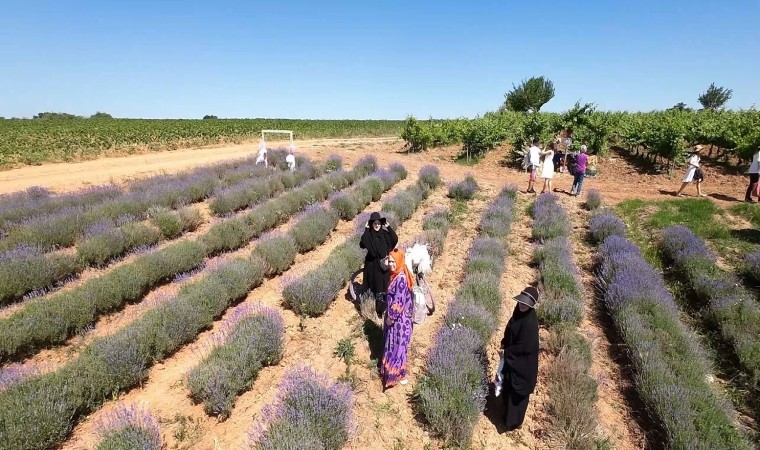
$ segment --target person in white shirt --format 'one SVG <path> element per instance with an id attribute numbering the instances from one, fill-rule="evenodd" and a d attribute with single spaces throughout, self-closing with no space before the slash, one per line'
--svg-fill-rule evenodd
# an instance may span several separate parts
<path id="1" fill-rule="evenodd" d="M 543 152 L 540 152 L 540 155 L 544 157 L 542 169 L 541 176 L 544 180 L 544 184 L 541 193 L 550 192 L 552 191 L 552 182 L 554 171 L 554 151 L 556 147 L 555 143 L 550 143 L 547 150 Z"/>
<path id="2" fill-rule="evenodd" d="M 265 167 L 268 167 L 267 150 L 266 145 L 263 139 L 260 140 L 258 156 L 254 164 L 258 165 L 263 163 Z"/>
<path id="3" fill-rule="evenodd" d="M 696 184 L 697 192 L 700 197 L 706 197 L 707 195 L 702 193 L 701 188 L 701 183 L 703 180 L 703 175 L 699 165 L 700 163 L 700 153 L 703 147 L 697 144 L 689 159 L 687 171 L 682 181 L 682 185 L 676 195 L 682 197 L 682 193 L 687 185 L 693 182 Z"/>
<path id="4" fill-rule="evenodd" d="M 746 192 L 745 197 L 745 202 L 753 203 L 752 196 L 755 192 L 757 187 L 758 181 L 760 181 L 760 146 L 758 146 L 754 152 L 748 172 L 749 178 L 749 185 Z"/>
<path id="5" fill-rule="evenodd" d="M 530 147 L 528 155 L 529 157 L 529 164 L 528 169 L 530 172 L 528 189 L 527 192 L 530 193 L 535 193 L 534 184 L 536 180 L 536 173 L 540 164 L 541 149 L 538 146 L 540 142 L 538 138 L 534 138 L 532 142 L 532 146 Z"/>
<path id="6" fill-rule="evenodd" d="M 295 171 L 296 169 L 296 159 L 294 155 L 294 153 L 295 149 L 292 145 L 289 149 L 289 153 L 286 158 L 285 160 L 287 164 L 290 171 Z"/>

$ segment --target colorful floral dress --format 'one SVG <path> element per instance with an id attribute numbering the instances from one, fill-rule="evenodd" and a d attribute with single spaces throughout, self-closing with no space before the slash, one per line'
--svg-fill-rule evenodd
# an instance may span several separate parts
<path id="1" fill-rule="evenodd" d="M 387 294 L 387 307 L 383 333 L 384 337 L 384 348 L 380 372 L 386 387 L 392 387 L 407 376 L 407 352 L 411 340 L 413 324 L 412 320 L 413 310 L 413 298 L 406 279 L 406 274 L 402 272 L 391 281 Z"/>

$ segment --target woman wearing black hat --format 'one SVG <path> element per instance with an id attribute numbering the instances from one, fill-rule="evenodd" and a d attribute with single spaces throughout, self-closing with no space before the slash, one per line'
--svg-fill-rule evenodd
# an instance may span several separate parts
<path id="1" fill-rule="evenodd" d="M 390 272 L 381 266 L 381 261 L 394 249 L 398 242 L 398 238 L 395 232 L 387 223 L 386 219 L 380 216 L 379 212 L 373 212 L 370 217 L 360 241 L 360 247 L 367 250 L 364 267 L 363 278 L 363 286 L 375 295 L 377 312 L 381 317 L 384 312 L 385 296 L 390 279 Z"/>
<path id="2" fill-rule="evenodd" d="M 534 287 L 526 287 L 515 299 L 517 303 L 512 316 L 507 325 L 501 345 L 504 362 L 503 375 L 503 388 L 506 413 L 505 421 L 508 432 L 517 429 L 522 425 L 527 409 L 530 395 L 534 391 L 537 379 L 539 346 L 539 331 L 538 320 L 534 308 L 538 300 L 538 290 Z"/>

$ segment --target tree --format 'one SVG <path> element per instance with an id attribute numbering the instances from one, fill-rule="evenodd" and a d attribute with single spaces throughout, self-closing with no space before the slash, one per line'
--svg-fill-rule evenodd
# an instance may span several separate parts
<path id="1" fill-rule="evenodd" d="M 533 77 L 527 80 L 523 80 L 518 87 L 513 84 L 513 89 L 505 95 L 504 109 L 512 111 L 525 112 L 538 112 L 542 106 L 554 97 L 555 93 L 553 84 L 549 79 L 542 77 Z"/>
<path id="2" fill-rule="evenodd" d="M 91 116 L 89 117 L 92 119 L 113 119 L 113 118 L 110 114 L 103 112 L 97 112 Z"/>
<path id="3" fill-rule="evenodd" d="M 214 115 L 204 115 L 203 120 L 209 120 L 218 119 L 218 117 Z"/>
<path id="4" fill-rule="evenodd" d="M 82 117 L 67 113 L 47 112 L 43 112 L 35 115 L 32 119 L 76 119 Z"/>
<path id="5" fill-rule="evenodd" d="M 669 110 L 674 111 L 692 111 L 692 109 L 687 106 L 684 102 L 680 102 L 673 106 L 674 107 L 669 108 Z"/>
<path id="6" fill-rule="evenodd" d="M 713 82 L 703 94 L 698 97 L 698 100 L 704 109 L 714 110 L 712 111 L 723 109 L 726 103 L 732 97 L 732 90 L 722 87 L 716 87 L 714 82 Z"/>

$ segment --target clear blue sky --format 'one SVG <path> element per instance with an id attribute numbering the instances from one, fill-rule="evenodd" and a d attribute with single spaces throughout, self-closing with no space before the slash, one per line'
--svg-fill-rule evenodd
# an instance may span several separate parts
<path id="1" fill-rule="evenodd" d="M 544 107 L 549 111 L 564 111 L 577 100 L 595 103 L 604 110 L 646 110 L 669 107 L 680 101 L 697 107 L 697 97 L 712 81 L 735 90 L 730 108 L 760 107 L 760 1 L 526 1 L 246 1 L 36 1 L 0 0 L 0 116 L 29 116 L 46 110 L 88 115 L 101 110 L 118 117 L 199 118 L 208 113 L 222 117 L 379 118 L 475 116 L 498 107 L 512 84 L 532 75 L 545 75 L 555 82 L 556 97 Z"/>

